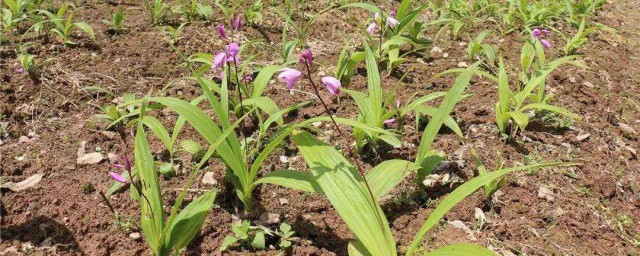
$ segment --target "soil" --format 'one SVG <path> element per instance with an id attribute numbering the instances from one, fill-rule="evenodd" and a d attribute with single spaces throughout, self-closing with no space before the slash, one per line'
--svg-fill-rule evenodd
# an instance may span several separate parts
<path id="1" fill-rule="evenodd" d="M 567 168 L 548 168 L 533 173 L 517 172 L 508 176 L 508 181 L 491 202 L 486 201 L 481 191 L 469 197 L 447 214 L 441 225 L 429 232 L 425 250 L 457 242 L 466 242 L 488 247 L 503 255 L 640 255 L 640 166 L 636 153 L 639 135 L 625 129 L 625 124 L 640 132 L 640 40 L 640 3 L 633 0 L 613 0 L 595 15 L 597 21 L 618 30 L 618 36 L 603 32 L 594 33 L 580 52 L 588 69 L 565 66 L 553 73 L 548 85 L 555 96 L 555 103 L 584 117 L 567 124 L 535 121 L 511 143 L 500 140 L 495 123 L 494 104 L 497 100 L 497 86 L 484 79 L 475 78 L 466 93 L 474 94 L 457 105 L 453 113 L 466 137 L 461 139 L 443 128 L 433 147 L 448 154 L 448 162 L 436 171 L 466 180 L 477 174 L 470 150 L 475 149 L 489 169 L 498 166 L 502 158 L 505 166 L 556 161 L 578 161 L 582 166 Z M 76 165 L 77 151 L 83 140 L 88 153 L 99 149 L 132 157 L 133 140 L 128 130 L 121 135 L 103 132 L 106 124 L 93 117 L 106 105 L 125 93 L 133 93 L 139 97 L 168 86 L 167 95 L 189 100 L 201 94 L 200 86 L 186 79 L 190 74 L 178 55 L 167 44 L 160 29 L 151 26 L 143 5 L 131 0 L 120 2 L 126 9 L 125 32 L 112 35 L 100 20 L 107 19 L 118 7 L 114 1 L 87 1 L 75 17 L 92 25 L 97 37 L 94 43 L 78 36 L 79 45 L 64 47 L 52 37 L 26 38 L 33 46 L 37 61 L 43 63 L 41 79 L 33 80 L 16 72 L 18 62 L 13 44 L 0 45 L 0 68 L 3 88 L 0 92 L 0 113 L 8 123 L 8 134 L 0 139 L 0 167 L 3 181 L 19 181 L 38 173 L 44 174 L 42 181 L 34 188 L 19 192 L 2 191 L 2 207 L 0 255 L 150 255 L 144 239 L 131 239 L 130 234 L 137 231 L 138 207 L 127 192 L 115 194 L 108 199 L 121 216 L 129 216 L 133 222 L 129 229 L 115 224 L 113 215 L 97 191 L 104 192 L 113 184 L 106 172 L 112 169 L 107 161 L 90 165 Z M 246 218 L 256 221 L 262 213 L 275 213 L 292 225 L 297 239 L 286 255 L 346 255 L 347 244 L 354 236 L 323 196 L 295 191 L 272 185 L 262 185 L 255 192 L 256 210 Z M 432 43 L 449 56 L 434 55 L 423 58 L 411 57 L 389 76 L 383 71 L 383 88 L 396 91 L 396 99 L 406 99 L 417 92 L 421 95 L 446 90 L 453 84 L 454 76 L 432 79 L 434 75 L 467 61 L 465 42 L 483 30 L 481 26 L 467 29 L 458 40 L 442 36 Z M 382 201 L 400 250 L 404 250 L 437 203 L 456 187 L 448 185 L 427 189 L 417 187 L 407 179 Z M 362 19 L 365 14 L 355 11 L 333 11 L 319 17 L 310 32 L 308 45 L 315 56 L 315 75 L 331 74 L 343 44 L 360 30 L 359 23 L 346 21 Z M 205 171 L 214 171 L 220 192 L 214 208 L 197 238 L 187 247 L 186 255 L 221 254 L 218 250 L 225 236 L 231 233 L 231 223 L 241 215 L 241 206 L 223 176 L 224 166 L 211 160 Z M 253 27 L 246 26 L 235 37 L 242 40 L 264 40 L 254 64 L 263 65 L 278 59 L 281 39 L 280 20 L 276 15 L 265 11 L 264 24 Z M 215 53 L 224 47 L 213 26 L 225 22 L 220 18 L 213 23 L 193 22 L 185 27 L 177 47 L 187 56 L 199 52 Z M 365 169 L 392 158 L 414 159 L 421 132 L 405 124 L 402 147 L 361 159 Z M 293 148 L 275 152 L 262 169 L 271 170 L 283 168 L 306 170 L 304 162 Z M 490 40 L 497 45 L 509 66 L 517 67 L 522 36 L 512 33 L 501 40 L 494 34 Z M 305 94 L 288 92 L 280 82 L 270 83 L 265 93 L 282 107 L 313 99 Z M 183 170 L 177 177 L 161 181 L 166 205 L 172 204 L 188 176 Z M 355 118 L 357 107 L 344 95 L 339 101 L 323 92 L 332 110 L 342 117 Z M 245 247 L 234 247 L 222 254 L 237 255 L 277 255 L 277 249 L 256 250 Z M 292 121 L 323 115 L 322 106 L 317 103 L 299 111 Z M 366 73 L 363 68 L 353 79 L 349 89 L 360 90 L 366 88 Z M 548 51 L 548 58 L 561 55 L 562 37 L 550 36 L 556 46 Z M 346 149 L 352 139 L 329 137 L 332 144 Z M 196 132 L 186 127 L 179 139 L 200 140 Z M 159 116 L 167 126 L 174 122 L 175 114 L 162 112 Z M 154 155 L 163 155 L 163 145 L 151 138 Z M 476 207 L 486 215 L 486 222 L 480 225 L 475 217 Z M 93 86 L 107 88 L 111 94 L 87 90 Z M 541 189 L 549 189 L 554 197 L 537 196 Z M 197 182 L 193 189 L 205 190 L 213 187 Z M 290 164 L 279 162 L 278 155 L 289 155 Z M 188 165 L 190 156 L 178 153 L 178 158 Z M 454 224 L 461 222 L 471 228 L 468 232 Z M 200 192 L 189 192 L 187 200 L 194 198 Z M 586 133 L 591 135 L 582 141 L 577 136 Z M 309 11 L 325 8 L 319 3 Z M 275 229 L 277 224 L 264 224 Z"/>

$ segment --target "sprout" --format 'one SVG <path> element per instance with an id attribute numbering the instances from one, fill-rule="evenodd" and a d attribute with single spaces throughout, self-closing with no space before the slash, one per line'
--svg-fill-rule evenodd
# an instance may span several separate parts
<path id="1" fill-rule="evenodd" d="M 341 82 L 335 78 L 333 77 L 327 76 L 322 78 L 322 82 L 327 88 L 330 92 L 330 93 L 334 95 L 338 95 L 340 91 L 341 86 Z"/>
<path id="2" fill-rule="evenodd" d="M 278 79 L 283 82 L 286 82 L 287 86 L 287 89 L 293 89 L 294 86 L 303 74 L 299 71 L 291 68 L 284 68 L 280 70 L 278 70 L 282 72 L 278 75 Z"/>

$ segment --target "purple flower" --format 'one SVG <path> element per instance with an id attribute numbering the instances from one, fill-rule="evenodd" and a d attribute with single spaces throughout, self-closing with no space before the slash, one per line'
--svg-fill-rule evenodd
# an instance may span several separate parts
<path id="1" fill-rule="evenodd" d="M 543 39 L 539 39 L 542 44 L 546 49 L 547 47 L 547 49 L 552 47 L 552 44 L 547 40 Z"/>
<path id="2" fill-rule="evenodd" d="M 401 104 L 401 100 L 396 100 L 396 108 L 400 108 Z"/>
<path id="3" fill-rule="evenodd" d="M 286 82 L 287 86 L 287 89 L 293 89 L 294 86 L 300 78 L 302 74 L 300 71 L 290 68 L 285 68 L 278 70 L 281 72 L 278 76 L 278 79 L 283 82 Z"/>
<path id="4" fill-rule="evenodd" d="M 240 17 L 238 17 L 234 20 L 233 24 L 233 28 L 235 31 L 239 31 L 240 30 L 242 26 L 242 22 Z"/>
<path id="5" fill-rule="evenodd" d="M 15 70 L 17 71 L 16 72 L 21 75 L 24 74 L 24 69 L 23 68 L 19 68 Z"/>
<path id="6" fill-rule="evenodd" d="M 389 15 L 391 17 L 395 18 L 397 13 L 395 10 L 392 10 Z"/>
<path id="7" fill-rule="evenodd" d="M 226 62 L 226 54 L 225 52 L 221 52 L 216 55 L 215 56 L 213 62 L 212 71 L 214 71 L 218 68 L 223 66 Z"/>
<path id="8" fill-rule="evenodd" d="M 394 28 L 399 24 L 399 21 L 392 17 L 387 17 L 386 24 L 388 26 L 393 29 Z"/>
<path id="9" fill-rule="evenodd" d="M 300 53 L 299 60 L 299 62 L 303 62 L 309 64 L 309 65 L 313 65 L 313 55 L 311 51 L 307 49 L 303 49 Z"/>
<path id="10" fill-rule="evenodd" d="M 368 33 L 373 36 L 374 34 L 375 36 L 375 32 L 376 26 L 377 26 L 375 22 L 372 23 L 368 26 L 366 30 L 367 32 Z"/>
<path id="11" fill-rule="evenodd" d="M 221 37 L 221 38 L 226 39 L 227 39 L 224 27 L 223 25 L 219 25 L 218 27 L 218 31 Z"/>
<path id="12" fill-rule="evenodd" d="M 237 59 L 237 58 L 239 51 L 239 44 L 237 43 L 232 43 L 227 46 L 227 53 L 229 57 L 229 58 L 233 59 Z"/>
<path id="13" fill-rule="evenodd" d="M 334 95 L 338 95 L 340 91 L 341 86 L 341 82 L 335 78 L 333 77 L 327 76 L 322 78 L 322 82 L 327 88 L 330 92 L 330 93 Z"/>
<path id="14" fill-rule="evenodd" d="M 397 120 L 395 119 L 391 118 L 393 119 L 388 119 L 383 121 L 384 124 L 390 124 L 395 122 Z"/>
<path id="15" fill-rule="evenodd" d="M 248 83 L 249 83 L 253 82 L 254 78 L 252 74 L 247 74 L 243 77 L 243 81 L 244 80 Z"/>
<path id="16" fill-rule="evenodd" d="M 121 183 L 126 184 L 127 182 L 126 178 L 119 174 L 115 172 L 109 172 L 110 177 L 116 181 Z"/>

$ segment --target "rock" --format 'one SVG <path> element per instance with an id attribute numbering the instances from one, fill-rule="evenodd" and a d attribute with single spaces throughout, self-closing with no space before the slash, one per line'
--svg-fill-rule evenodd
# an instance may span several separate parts
<path id="1" fill-rule="evenodd" d="M 107 131 L 102 131 L 101 134 L 107 138 L 112 139 L 114 139 L 117 134 L 115 132 Z"/>
<path id="2" fill-rule="evenodd" d="M 632 154 L 632 156 L 634 159 L 637 158 L 637 151 L 633 148 L 629 146 L 625 146 L 624 149 L 628 151 Z"/>
<path id="3" fill-rule="evenodd" d="M 287 156 L 282 155 L 282 156 L 279 157 L 280 162 L 283 163 L 289 163 L 289 160 Z"/>
<path id="4" fill-rule="evenodd" d="M 428 188 L 433 187 L 441 180 L 441 176 L 437 174 L 432 174 L 425 177 L 425 179 L 423 181 L 423 185 L 427 187 Z"/>
<path id="5" fill-rule="evenodd" d="M 591 134 L 589 133 L 581 133 L 583 132 L 579 133 L 576 137 L 577 142 L 578 141 L 582 141 L 590 137 Z"/>
<path id="6" fill-rule="evenodd" d="M 0 187 L 9 189 L 15 192 L 21 191 L 35 186 L 36 185 L 40 182 L 43 176 L 43 174 L 35 174 L 24 180 L 20 182 L 15 183 L 13 182 L 7 182 L 3 183 Z"/>
<path id="7" fill-rule="evenodd" d="M 594 84 L 593 84 L 590 82 L 583 82 L 583 85 L 589 88 L 593 88 L 595 87 Z"/>
<path id="8" fill-rule="evenodd" d="M 442 49 L 436 46 L 434 46 L 430 51 L 430 53 L 441 53 L 443 52 Z"/>
<path id="9" fill-rule="evenodd" d="M 620 123 L 618 124 L 624 136 L 628 138 L 635 138 L 636 132 L 633 128 L 628 125 L 624 123 Z"/>
<path id="10" fill-rule="evenodd" d="M 135 241 L 139 241 L 141 238 L 141 234 L 138 232 L 133 232 L 135 233 L 131 233 L 129 234 L 129 238 Z"/>
<path id="11" fill-rule="evenodd" d="M 467 42 L 459 42 L 458 45 L 463 47 L 467 45 Z"/>
<path id="12" fill-rule="evenodd" d="M 101 162 L 104 158 L 102 154 L 97 152 L 93 152 L 95 153 L 89 153 L 77 158 L 77 164 L 82 165 L 96 164 Z"/>
<path id="13" fill-rule="evenodd" d="M 456 65 L 460 68 L 464 68 L 468 67 L 468 66 L 466 62 L 460 62 Z"/>
<path id="14" fill-rule="evenodd" d="M 473 210 L 475 211 L 474 215 L 477 221 L 483 223 L 487 222 L 486 221 L 486 217 L 484 213 L 480 208 L 477 207 Z"/>
<path id="15" fill-rule="evenodd" d="M 556 218 L 560 217 L 565 214 L 565 212 L 561 207 L 557 207 L 557 208 L 553 210 L 550 214 L 553 218 L 558 219 Z"/>
<path id="16" fill-rule="evenodd" d="M 571 145 L 568 143 L 561 143 L 561 146 L 568 148 L 571 148 Z"/>
<path id="17" fill-rule="evenodd" d="M 289 203 L 288 199 L 284 198 L 279 198 L 278 200 L 281 206 L 282 205 L 288 205 Z"/>
<path id="18" fill-rule="evenodd" d="M 260 221 L 261 221 L 267 224 L 272 224 L 279 223 L 280 221 L 280 215 L 275 213 L 265 213 L 260 216 Z"/>
<path id="19" fill-rule="evenodd" d="M 80 146 L 77 150 L 76 155 L 77 153 L 77 157 L 83 157 L 81 156 L 85 155 L 85 146 L 86 148 L 87 141 L 81 141 Z"/>
<path id="20" fill-rule="evenodd" d="M 554 201 L 555 198 L 552 191 L 548 188 L 543 186 L 541 186 L 538 191 L 538 197 L 546 200 L 551 202 Z"/>
<path id="21" fill-rule="evenodd" d="M 18 143 L 29 143 L 33 141 L 28 137 L 26 136 L 21 136 L 19 139 Z"/>
<path id="22" fill-rule="evenodd" d="M 202 180 L 202 184 L 205 185 L 209 185 L 213 186 L 217 185 L 217 181 L 214 177 L 214 172 L 206 172 L 203 176 Z"/>
<path id="23" fill-rule="evenodd" d="M 118 156 L 114 153 L 108 153 L 107 156 L 108 159 L 110 164 L 114 164 L 118 162 Z"/>
<path id="24" fill-rule="evenodd" d="M 318 122 L 314 122 L 311 124 L 315 127 L 319 127 L 318 128 L 322 125 L 322 122 L 320 121 L 316 121 Z"/>
<path id="25" fill-rule="evenodd" d="M 572 76 L 571 77 L 570 75 L 569 80 L 571 83 L 576 83 L 576 78 Z"/>

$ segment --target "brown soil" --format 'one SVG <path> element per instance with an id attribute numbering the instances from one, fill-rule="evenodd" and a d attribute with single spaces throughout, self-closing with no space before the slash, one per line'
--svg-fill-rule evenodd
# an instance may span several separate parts
<path id="1" fill-rule="evenodd" d="M 469 149 L 474 148 L 491 169 L 502 156 L 508 166 L 524 163 L 551 161 L 578 161 L 585 164 L 576 168 L 546 169 L 533 174 L 517 173 L 508 176 L 508 182 L 492 205 L 486 204 L 482 191 L 470 196 L 445 216 L 448 223 L 459 219 L 469 227 L 475 226 L 474 208 L 482 208 L 488 221 L 471 234 L 444 222 L 428 234 L 428 249 L 456 242 L 467 242 L 489 247 L 504 255 L 640 255 L 640 166 L 633 150 L 638 150 L 638 135 L 625 133 L 619 126 L 624 123 L 640 131 L 639 61 L 640 5 L 634 0 L 614 0 L 597 14 L 597 21 L 617 29 L 619 38 L 603 32 L 594 34 L 582 49 L 588 69 L 564 67 L 553 74 L 549 87 L 557 95 L 555 103 L 584 116 L 568 127 L 562 128 L 536 121 L 514 143 L 505 143 L 497 136 L 493 106 L 497 99 L 496 85 L 477 78 L 468 90 L 473 96 L 458 104 L 454 113 L 466 137 L 461 140 L 448 131 L 440 135 L 433 147 L 446 152 L 453 164 L 439 171 L 468 179 L 476 173 Z M 96 107 L 111 103 L 113 96 L 81 90 L 86 87 L 96 85 L 108 88 L 116 97 L 128 92 L 142 96 L 151 90 L 156 91 L 171 83 L 168 95 L 190 100 L 201 93 L 197 84 L 180 78 L 189 76 L 188 69 L 180 65 L 181 60 L 164 41 L 160 29 L 151 26 L 143 7 L 138 4 L 126 4 L 126 33 L 111 35 L 100 19 L 108 19 L 117 6 L 103 1 L 90 1 L 75 15 L 92 25 L 97 35 L 97 41 L 64 48 L 52 38 L 30 38 L 39 62 L 45 62 L 42 81 L 36 82 L 15 72 L 18 63 L 13 45 L 0 45 L 0 68 L 3 84 L 10 86 L 0 92 L 0 111 L 9 123 L 9 133 L 0 143 L 0 168 L 3 181 L 18 181 L 37 173 L 45 174 L 38 187 L 17 193 L 2 191 L 2 209 L 0 255 L 21 254 L 27 243 L 32 246 L 27 255 L 150 255 L 145 242 L 129 239 L 129 233 L 136 232 L 138 208 L 126 192 L 113 195 L 110 202 L 120 214 L 133 217 L 133 230 L 127 231 L 115 226 L 113 216 L 96 191 L 106 191 L 111 184 L 107 172 L 110 168 L 107 162 L 83 166 L 76 165 L 76 153 L 81 141 L 87 141 L 86 150 L 91 153 L 98 147 L 105 151 L 131 155 L 133 147 L 130 135 L 110 137 L 102 133 L 105 124 L 93 118 L 101 111 Z M 258 205 L 252 219 L 264 212 L 281 214 L 281 220 L 289 222 L 300 239 L 287 253 L 294 255 L 345 255 L 348 241 L 354 237 L 326 199 L 321 196 L 265 185 L 256 190 L 255 199 Z M 411 58 L 399 68 L 400 72 L 410 72 L 410 77 L 401 82 L 396 74 L 383 78 L 384 89 L 397 88 L 397 98 L 406 98 L 416 92 L 425 93 L 447 90 L 455 79 L 451 76 L 430 80 L 434 75 L 466 61 L 466 46 L 461 45 L 482 30 L 465 31 L 460 41 L 442 37 L 433 43 L 449 56 L 433 56 L 424 62 Z M 407 180 L 390 194 L 383 205 L 400 248 L 406 247 L 434 207 L 453 188 L 441 187 L 431 191 L 420 190 Z M 219 254 L 218 250 L 241 206 L 224 181 L 223 166 L 213 161 L 205 171 L 214 171 L 221 191 L 201 233 L 186 250 L 189 255 Z M 343 43 L 360 29 L 347 20 L 362 16 L 358 13 L 333 12 L 318 19 L 309 37 L 309 45 L 318 64 L 316 72 L 331 73 Z M 186 27 L 178 46 L 185 54 L 219 51 L 223 45 L 211 23 L 194 22 Z M 261 39 L 267 42 L 256 61 L 259 65 L 279 58 L 280 24 L 274 13 L 265 13 L 265 23 L 259 28 L 245 27 L 240 37 Z M 403 140 L 411 145 L 391 150 L 377 157 L 367 157 L 363 164 L 366 168 L 393 157 L 413 158 L 420 133 L 405 125 Z M 279 82 L 269 86 L 265 93 L 282 107 L 312 99 L 302 94 L 290 95 Z M 509 65 L 517 63 L 522 37 L 511 33 L 503 41 L 493 38 Z M 162 181 L 167 206 L 173 202 L 187 175 L 181 174 L 175 178 Z M 344 96 L 340 104 L 325 95 L 339 116 L 354 118 L 358 109 Z M 321 106 L 317 104 L 299 111 L 294 121 L 323 114 Z M 234 248 L 224 254 L 278 254 L 276 249 L 257 251 L 246 248 Z M 277 159 L 280 154 L 297 154 L 282 150 L 264 165 L 274 169 L 288 167 Z M 362 72 L 354 77 L 351 89 L 361 90 L 366 87 L 366 78 Z M 553 191 L 555 199 L 549 200 L 536 196 L 541 186 Z M 185 129 L 180 139 L 200 139 L 193 130 Z M 291 168 L 305 170 L 302 158 L 292 158 Z M 331 143 L 344 147 L 350 143 L 346 138 L 333 138 Z M 154 153 L 161 154 L 163 149 L 159 141 L 152 139 Z M 168 113 L 161 118 L 171 125 L 176 115 Z M 575 138 L 580 133 L 591 133 L 590 137 L 580 142 Z M 560 56 L 561 48 L 556 46 L 547 55 Z M 561 37 L 551 37 L 552 43 L 563 45 Z M 18 142 L 21 136 L 31 137 L 29 142 Z M 177 155 L 187 164 L 190 159 L 185 155 Z M 195 189 L 211 189 L 198 183 Z M 198 195 L 190 192 L 188 200 Z"/>

